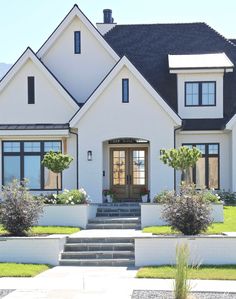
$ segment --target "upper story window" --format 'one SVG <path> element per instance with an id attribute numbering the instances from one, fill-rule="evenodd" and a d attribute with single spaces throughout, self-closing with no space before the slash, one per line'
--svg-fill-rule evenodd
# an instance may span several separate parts
<path id="1" fill-rule="evenodd" d="M 81 52 L 81 32 L 79 31 L 75 31 L 74 34 L 74 53 L 76 54 L 80 54 Z"/>
<path id="2" fill-rule="evenodd" d="M 122 102 L 124 103 L 128 103 L 129 101 L 129 79 L 122 79 Z"/>
<path id="3" fill-rule="evenodd" d="M 215 106 L 216 104 L 216 82 L 214 81 L 210 81 L 208 82 L 185 82 L 185 106 Z"/>
<path id="4" fill-rule="evenodd" d="M 35 104 L 35 78 L 33 76 L 29 76 L 27 79 L 28 95 L 28 104 Z"/>

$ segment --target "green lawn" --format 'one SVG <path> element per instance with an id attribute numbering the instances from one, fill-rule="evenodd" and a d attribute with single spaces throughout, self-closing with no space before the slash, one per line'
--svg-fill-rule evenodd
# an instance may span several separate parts
<path id="1" fill-rule="evenodd" d="M 189 272 L 189 276 L 188 274 L 189 279 L 198 279 L 221 280 L 236 280 L 236 265 L 223 265 L 221 266 L 201 266 L 198 268 L 191 268 L 190 266 Z M 174 278 L 175 274 L 175 270 L 176 271 L 174 266 L 154 266 L 152 267 L 146 267 L 140 268 L 136 276 L 136 277 L 141 278 L 158 278 L 167 279 Z"/>
<path id="2" fill-rule="evenodd" d="M 0 277 L 33 277 L 38 274 L 51 268 L 49 265 L 39 264 L 41 265 L 35 264 L 27 264 L 9 263 L 0 263 Z"/>
<path id="3" fill-rule="evenodd" d="M 208 229 L 206 233 L 207 234 L 220 234 L 223 232 L 236 232 L 236 206 L 225 206 L 224 209 L 224 223 L 215 223 L 210 227 Z M 169 226 L 154 226 L 152 227 L 147 227 L 143 229 L 143 232 L 146 232 L 156 234 L 172 234 L 177 232 L 173 232 Z"/>
<path id="4" fill-rule="evenodd" d="M 58 234 L 71 234 L 80 231 L 80 228 L 74 227 L 53 226 L 52 226 L 34 226 L 29 233 L 29 236 L 37 235 L 41 235 Z M 1 235 L 5 235 L 7 234 L 7 230 L 6 232 L 0 224 L 0 237 Z"/>

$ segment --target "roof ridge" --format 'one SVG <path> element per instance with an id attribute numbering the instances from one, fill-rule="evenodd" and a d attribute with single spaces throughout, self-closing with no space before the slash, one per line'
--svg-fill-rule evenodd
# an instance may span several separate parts
<path id="1" fill-rule="evenodd" d="M 180 25 L 197 24 L 207 24 L 204 22 L 197 21 L 195 22 L 177 22 L 169 23 L 171 22 L 165 23 L 140 23 L 134 24 L 136 23 L 132 24 L 117 24 L 114 28 L 118 26 L 144 26 L 161 25 Z"/>
<path id="2" fill-rule="evenodd" d="M 206 22 L 205 24 L 208 28 L 214 32 L 220 37 L 224 40 L 229 44 L 234 47 L 236 47 L 236 46 L 232 41 L 231 43 L 230 39 L 226 38 L 223 34 L 220 33 L 215 29 L 208 24 Z"/>

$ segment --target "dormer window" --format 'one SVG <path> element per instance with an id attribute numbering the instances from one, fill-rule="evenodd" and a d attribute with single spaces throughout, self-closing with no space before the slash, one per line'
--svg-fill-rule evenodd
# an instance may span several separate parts
<path id="1" fill-rule="evenodd" d="M 208 82 L 185 82 L 185 106 L 215 106 L 216 104 L 216 82 L 214 81 L 210 81 Z"/>

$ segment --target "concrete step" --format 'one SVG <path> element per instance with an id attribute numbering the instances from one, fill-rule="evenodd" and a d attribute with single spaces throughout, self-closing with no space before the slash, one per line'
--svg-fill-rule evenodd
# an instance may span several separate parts
<path id="1" fill-rule="evenodd" d="M 95 223 L 87 224 L 86 229 L 141 229 L 141 225 L 139 223 L 133 222 L 135 223 Z"/>
<path id="2" fill-rule="evenodd" d="M 130 237 L 97 237 L 83 238 L 69 237 L 67 240 L 67 244 L 74 243 L 84 243 L 82 244 L 91 243 L 126 243 L 124 244 L 130 243 L 134 243 L 134 238 Z"/>
<path id="3" fill-rule="evenodd" d="M 73 251 L 69 252 L 63 252 L 61 255 L 61 259 L 118 259 L 122 258 L 129 259 L 134 259 L 134 251 L 79 251 L 81 252 L 76 251 Z"/>
<path id="4" fill-rule="evenodd" d="M 134 266 L 135 264 L 135 260 L 133 259 L 60 259 L 59 261 L 59 265 L 64 266 Z"/>
<path id="5" fill-rule="evenodd" d="M 114 202 L 112 203 L 104 203 L 98 204 L 98 207 L 140 207 L 140 203 L 134 202 L 135 203 L 129 202 L 126 203 L 126 202 L 121 203 L 123 202 Z"/>
<path id="6" fill-rule="evenodd" d="M 131 208 L 129 207 L 125 208 L 119 207 L 120 208 L 114 207 L 100 207 L 96 209 L 98 210 L 96 211 L 101 212 L 125 212 L 125 213 L 129 212 L 133 213 L 134 212 L 139 212 L 141 209 L 139 207 L 135 208 Z"/>
<path id="7" fill-rule="evenodd" d="M 96 217 L 137 217 L 141 216 L 141 211 L 137 212 L 120 212 L 115 211 L 111 212 L 97 212 Z"/>
<path id="8" fill-rule="evenodd" d="M 140 223 L 140 218 L 138 217 L 98 217 L 88 220 L 88 222 L 89 224 L 94 223 Z"/>
<path id="9" fill-rule="evenodd" d="M 133 251 L 134 249 L 134 243 L 128 243 L 130 242 L 126 243 L 80 243 L 69 243 L 64 245 L 64 252 L 84 251 Z"/>

